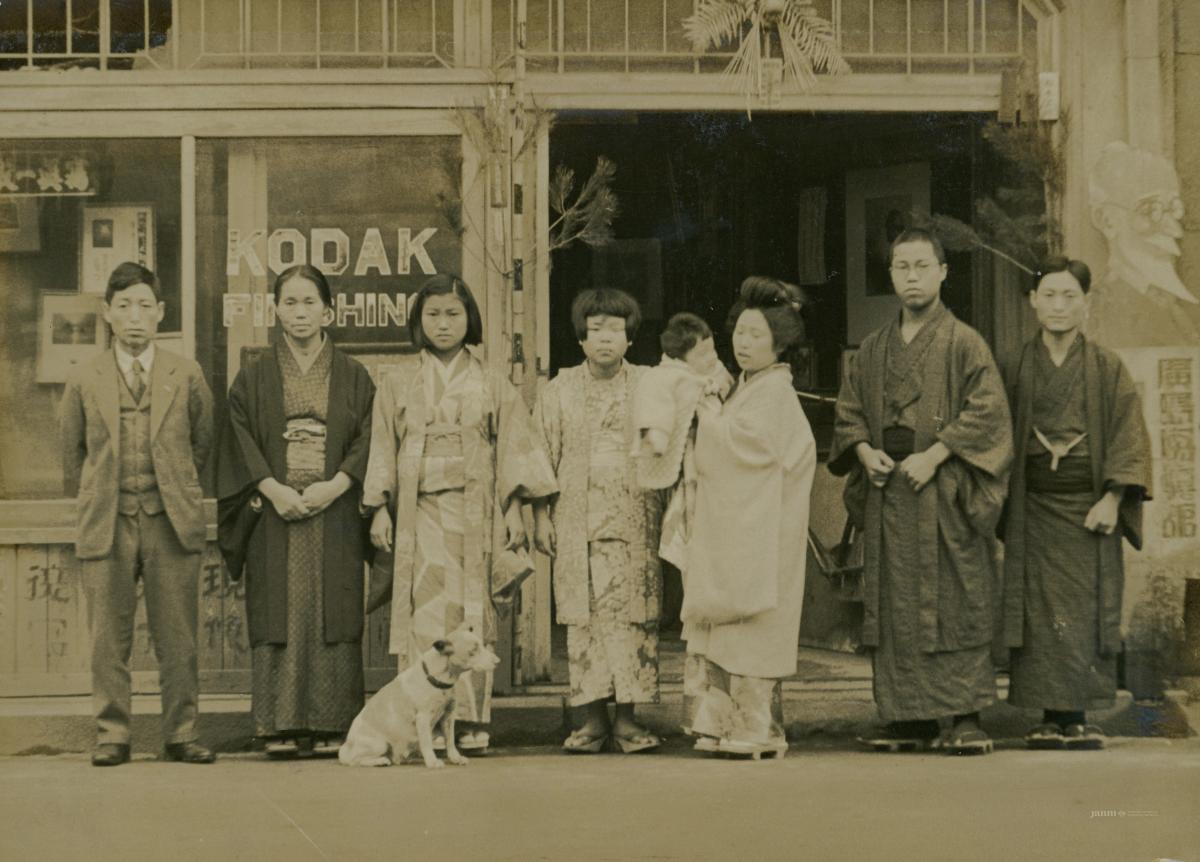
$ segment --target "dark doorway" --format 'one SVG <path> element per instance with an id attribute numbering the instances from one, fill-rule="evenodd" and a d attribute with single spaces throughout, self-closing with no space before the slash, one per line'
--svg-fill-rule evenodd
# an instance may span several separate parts
<path id="1" fill-rule="evenodd" d="M 828 396 L 836 394 L 844 349 L 849 348 L 847 297 L 847 181 L 853 172 L 916 163 L 927 165 L 929 210 L 970 222 L 981 116 L 941 114 L 757 114 L 752 120 L 740 113 L 600 113 L 561 114 L 551 134 L 550 165 L 571 167 L 582 185 L 602 155 L 615 162 L 619 213 L 614 222 L 615 244 L 604 250 L 578 244 L 555 252 L 551 274 L 551 371 L 577 364 L 583 357 L 570 323 L 570 303 L 579 290 L 604 284 L 629 290 L 643 306 L 644 322 L 627 356 L 632 363 L 655 364 L 659 359 L 658 337 L 667 317 L 684 310 L 699 314 L 712 325 L 723 360 L 731 360 L 725 321 L 742 278 L 755 273 L 802 284 L 809 300 L 804 312 L 812 360 L 796 376 L 796 388 Z M 667 571 L 662 626 L 662 680 L 674 678 L 682 592 L 677 571 Z M 950 253 L 950 275 L 942 295 L 959 318 L 974 324 L 972 254 Z M 827 403 L 804 402 L 823 457 L 832 431 L 832 410 Z M 565 636 L 555 632 L 555 676 L 565 680 Z M 868 290 L 887 302 L 891 284 L 885 281 Z M 813 235 L 811 200 L 819 200 L 818 236 Z M 801 248 L 824 261 L 801 260 Z"/>

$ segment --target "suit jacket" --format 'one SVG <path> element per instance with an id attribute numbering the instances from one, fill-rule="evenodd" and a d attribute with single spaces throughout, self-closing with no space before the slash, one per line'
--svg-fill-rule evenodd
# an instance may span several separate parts
<path id="1" fill-rule="evenodd" d="M 65 496 L 77 499 L 76 555 L 80 559 L 101 559 L 111 554 L 118 510 L 120 450 L 119 372 L 114 351 L 107 351 L 88 364 L 75 369 L 68 379 L 59 409 Z M 212 396 L 197 363 L 157 347 L 147 392 L 151 395 L 151 453 L 158 489 L 167 515 L 185 551 L 202 552 L 206 533 L 200 475 L 212 445 Z"/>

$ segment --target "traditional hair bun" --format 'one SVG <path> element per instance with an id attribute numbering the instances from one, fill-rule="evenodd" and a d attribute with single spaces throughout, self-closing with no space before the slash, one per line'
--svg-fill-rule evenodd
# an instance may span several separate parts
<path id="1" fill-rule="evenodd" d="M 798 287 L 774 278 L 762 276 L 749 276 L 742 283 L 740 290 L 740 299 L 746 308 L 771 308 L 788 305 L 795 313 L 800 313 L 803 306 L 803 295 Z"/>

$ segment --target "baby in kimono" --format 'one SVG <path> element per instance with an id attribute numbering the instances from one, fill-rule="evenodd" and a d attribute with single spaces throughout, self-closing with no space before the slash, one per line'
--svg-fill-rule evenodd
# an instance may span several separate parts
<path id="1" fill-rule="evenodd" d="M 689 490 L 694 490 L 694 474 L 690 467 L 696 407 L 706 393 L 718 393 L 723 399 L 732 386 L 732 378 L 718 359 L 711 330 L 701 317 L 686 312 L 673 315 L 660 337 L 664 355 L 659 365 L 647 371 L 638 383 L 633 406 L 633 420 L 637 433 L 634 455 L 639 486 L 648 489 L 671 489 L 663 523 L 661 556 L 681 569 L 682 544 L 686 539 L 690 511 Z"/>

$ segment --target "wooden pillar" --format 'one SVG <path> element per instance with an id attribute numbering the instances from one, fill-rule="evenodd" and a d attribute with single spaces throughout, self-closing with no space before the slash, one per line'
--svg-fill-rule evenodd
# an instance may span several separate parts
<path id="1" fill-rule="evenodd" d="M 243 261 L 237 274 L 227 276 L 227 294 L 249 294 L 249 303 L 244 313 L 231 315 L 227 331 L 227 380 L 231 385 L 240 368 L 242 347 L 269 344 L 269 321 L 267 296 L 270 290 L 266 234 L 269 230 L 267 185 L 268 155 L 259 145 L 249 141 L 230 141 L 228 153 L 228 228 L 244 237 L 257 230 L 264 232 L 255 244 L 259 260 L 263 262 L 264 273 L 257 274 Z"/>

